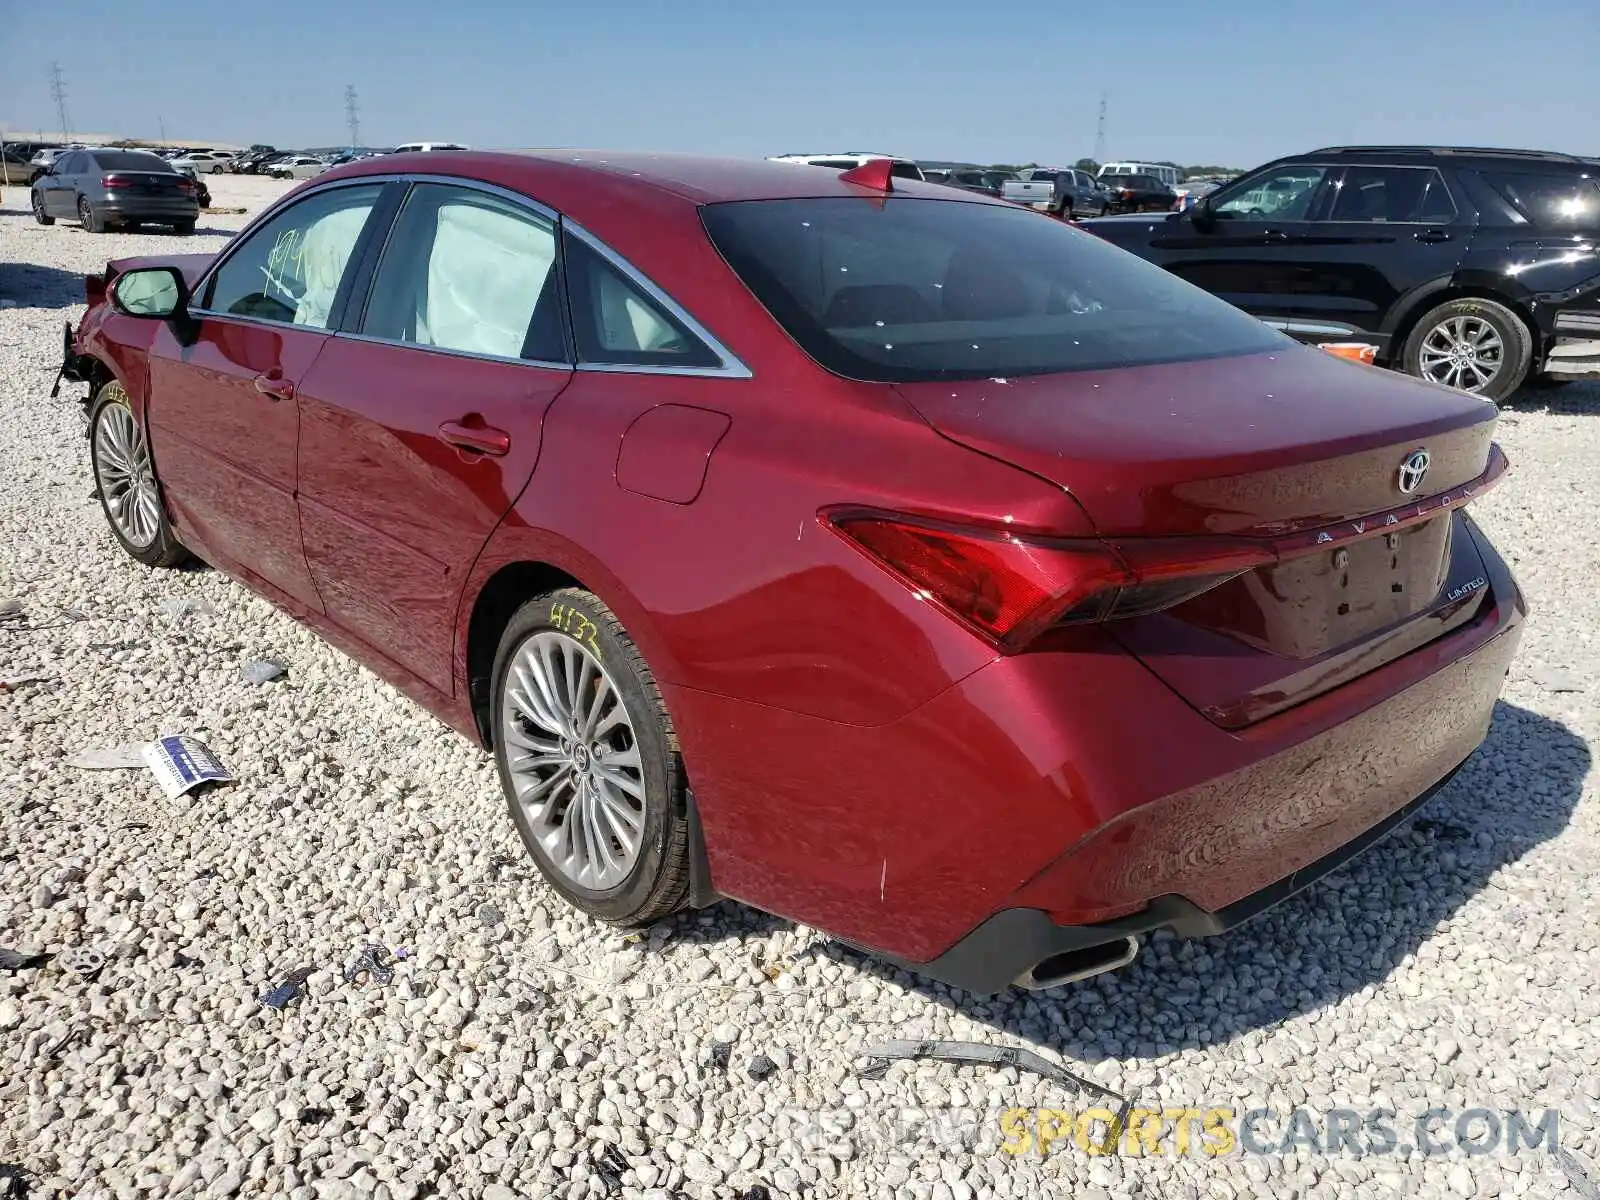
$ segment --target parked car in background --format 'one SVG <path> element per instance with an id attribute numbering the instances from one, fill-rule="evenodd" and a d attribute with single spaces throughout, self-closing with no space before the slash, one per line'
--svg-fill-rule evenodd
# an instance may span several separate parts
<path id="1" fill-rule="evenodd" d="M 194 151 L 181 154 L 169 160 L 178 167 L 192 167 L 197 174 L 217 173 L 232 170 L 234 156 L 228 152 L 218 151 Z"/>
<path id="2" fill-rule="evenodd" d="M 1172 210 L 1176 202 L 1176 194 L 1164 181 L 1155 177 L 1129 174 L 1109 177 L 1101 181 L 1105 184 L 1111 212 L 1119 213 L 1167 212 Z"/>
<path id="3" fill-rule="evenodd" d="M 1115 177 L 1126 176 L 1142 176 L 1158 179 L 1167 186 L 1175 189 L 1181 180 L 1181 170 L 1170 164 L 1163 164 L 1132 162 L 1114 162 L 1101 165 L 1096 175 L 1108 190 L 1113 190 Z"/>
<path id="4" fill-rule="evenodd" d="M 1156 220 L 1115 219 L 1094 223 L 1093 231 L 1308 342 L 1363 341 L 1378 346 L 1378 363 L 1501 402 L 1528 378 L 1540 385 L 1600 375 L 1600 268 L 1593 250 L 1600 236 L 1600 159 L 1531 151 L 1369 146 L 1327 148 L 1274 161 L 1204 197 L 1191 210 Z"/>
<path id="5" fill-rule="evenodd" d="M 31 186 L 31 205 L 36 221 L 47 226 L 62 218 L 78 220 L 86 231 L 98 233 L 114 228 L 134 230 L 147 223 L 171 226 L 179 234 L 193 233 L 197 221 L 199 206 L 195 181 L 176 170 L 171 164 L 153 154 L 138 151 L 102 150 L 70 150 L 55 160 Z"/>
<path id="6" fill-rule="evenodd" d="M 874 160 L 888 159 L 891 163 L 891 176 L 897 178 L 923 180 L 924 176 L 918 163 L 913 160 L 880 153 L 856 152 L 808 155 L 800 154 L 769 156 L 768 161 L 792 163 L 830 168 L 835 171 L 848 170 Z"/>
<path id="7" fill-rule="evenodd" d="M 1176 196 L 1172 211 L 1184 211 L 1193 205 L 1198 199 L 1215 191 L 1221 186 L 1221 182 L 1214 180 L 1193 180 L 1180 183 L 1174 190 Z"/>
<path id="8" fill-rule="evenodd" d="M 1070 220 L 1103 215 L 1110 210 L 1111 198 L 1096 179 L 1087 172 L 1076 169 L 1063 169 L 1056 176 L 1054 191 L 1047 210 L 1058 217 Z"/>
<path id="9" fill-rule="evenodd" d="M 980 168 L 956 168 L 938 173 L 942 178 L 936 178 L 924 168 L 924 175 L 931 182 L 938 182 L 964 190 L 995 197 L 1001 196 L 1006 183 L 1017 177 L 1009 172 Z"/>
<path id="10" fill-rule="evenodd" d="M 29 184 L 38 169 L 30 161 L 37 150 L 28 148 L 27 144 L 21 145 L 7 144 L 0 153 L 0 184 L 23 185 Z"/>
<path id="11" fill-rule="evenodd" d="M 424 141 L 407 143 L 397 146 L 392 153 L 404 153 L 446 151 L 452 150 L 457 151 L 470 149 L 467 145 L 450 142 L 430 142 Z"/>
<path id="12" fill-rule="evenodd" d="M 494 754 L 510 816 L 551 889 L 596 918 L 636 926 L 725 894 L 823 930 L 975 992 L 1054 985 L 1128 963 L 1149 930 L 1221 933 L 1344 863 L 1433 795 L 1484 740 L 1526 611 L 1508 568 L 1464 509 L 1504 473 L 1493 407 L 1457 392 L 1334 360 L 1079 229 L 986 197 L 902 179 L 873 185 L 771 162 L 554 152 L 453 155 L 436 164 L 381 159 L 339 168 L 272 206 L 217 254 L 107 263 L 63 367 L 90 386 L 88 455 L 109 532 L 138 563 L 175 567 L 192 551 L 312 626 Z"/>
<path id="13" fill-rule="evenodd" d="M 280 178 L 306 179 L 314 177 L 328 169 L 328 163 L 320 159 L 305 155 L 287 155 L 267 165 L 263 173 Z"/>
<path id="14" fill-rule="evenodd" d="M 1055 167 L 1029 167 L 1018 172 L 1015 177 L 1004 184 L 1001 198 L 1015 203 L 1043 209 L 1049 207 L 1055 194 L 1056 181 L 1063 169 Z"/>
<path id="15" fill-rule="evenodd" d="M 199 174 L 193 167 L 174 165 L 174 169 L 177 170 L 195 183 L 197 200 L 201 209 L 208 209 L 211 205 L 212 198 L 206 183 L 205 175 Z"/>

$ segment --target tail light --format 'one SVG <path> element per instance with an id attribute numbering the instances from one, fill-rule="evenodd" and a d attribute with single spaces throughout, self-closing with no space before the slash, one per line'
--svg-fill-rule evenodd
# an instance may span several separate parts
<path id="1" fill-rule="evenodd" d="M 189 193 L 196 191 L 197 185 L 195 181 L 185 176 L 180 176 L 177 182 L 177 186 L 180 192 Z"/>
<path id="2" fill-rule="evenodd" d="M 118 174 L 107 174 L 102 177 L 102 186 L 108 190 L 115 190 L 134 186 L 134 181 Z"/>
<path id="3" fill-rule="evenodd" d="M 1276 557 L 1271 550 L 1241 540 L 1207 538 L 1101 540 L 1031 538 L 996 529 L 960 527 L 901 516 L 855 512 L 829 516 L 831 526 L 855 546 L 907 583 L 919 598 L 937 604 L 985 638 L 1007 650 L 1018 650 L 1051 626 L 1088 623 L 1147 614 L 1174 606 Z"/>

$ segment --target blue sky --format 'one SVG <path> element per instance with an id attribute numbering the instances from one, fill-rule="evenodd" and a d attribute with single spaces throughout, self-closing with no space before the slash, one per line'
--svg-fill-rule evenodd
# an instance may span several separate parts
<path id="1" fill-rule="evenodd" d="M 1141 0 L 1092 4 L 911 0 L 606 0 L 552 4 L 515 0 L 231 0 L 136 2 L 71 8 L 11 0 L 5 20 L 6 68 L 0 75 L 0 127 L 58 131 L 48 65 L 61 62 L 75 129 L 154 137 L 163 118 L 168 136 L 291 147 L 345 143 L 344 86 L 358 88 L 365 144 L 444 138 L 484 146 L 586 146 L 753 155 L 832 149 L 871 149 L 917 157 L 1007 161 L 1070 161 L 1093 152 L 1099 94 L 1108 92 L 1107 156 L 1247 166 L 1284 153 L 1337 142 L 1416 141 L 1521 146 L 1600 154 L 1600 0 L 1452 0 L 1447 4 L 1265 0 Z"/>

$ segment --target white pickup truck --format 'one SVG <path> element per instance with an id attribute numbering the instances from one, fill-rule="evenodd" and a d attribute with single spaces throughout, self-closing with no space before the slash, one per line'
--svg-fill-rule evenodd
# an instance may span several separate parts
<path id="1" fill-rule="evenodd" d="M 1002 190 L 1002 199 L 1039 208 L 1049 208 L 1055 193 L 1055 181 L 1062 168 L 1033 167 L 1020 171 L 1017 179 L 1005 181 Z"/>

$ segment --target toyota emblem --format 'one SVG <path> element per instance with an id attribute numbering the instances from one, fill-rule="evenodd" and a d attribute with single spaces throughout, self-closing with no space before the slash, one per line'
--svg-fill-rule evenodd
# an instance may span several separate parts
<path id="1" fill-rule="evenodd" d="M 1431 461 L 1429 453 L 1424 449 L 1419 449 L 1407 456 L 1400 466 L 1398 473 L 1398 488 L 1404 494 L 1410 495 L 1419 489 L 1428 471 Z"/>

